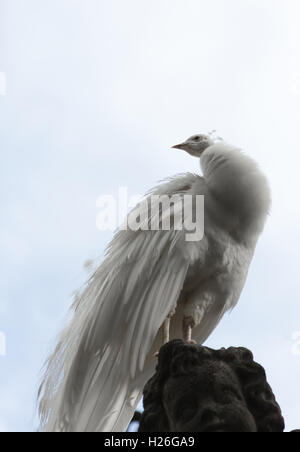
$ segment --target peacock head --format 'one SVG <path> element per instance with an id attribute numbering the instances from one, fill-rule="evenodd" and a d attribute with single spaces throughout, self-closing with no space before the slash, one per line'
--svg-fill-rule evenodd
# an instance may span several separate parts
<path id="1" fill-rule="evenodd" d="M 210 146 L 214 144 L 214 140 L 213 139 L 210 135 L 198 134 L 194 135 L 189 138 L 184 142 L 180 144 L 173 146 L 173 148 L 183 150 L 187 152 L 191 155 L 196 157 L 200 157 L 205 150 Z"/>

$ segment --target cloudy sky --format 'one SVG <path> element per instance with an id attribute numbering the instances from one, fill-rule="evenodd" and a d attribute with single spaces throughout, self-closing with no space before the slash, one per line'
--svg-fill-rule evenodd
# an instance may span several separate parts
<path id="1" fill-rule="evenodd" d="M 269 178 L 273 195 L 272 211 L 252 265 L 248 280 L 237 308 L 224 319 L 207 343 L 213 347 L 244 345 L 252 350 L 257 361 L 264 365 L 271 385 L 282 408 L 288 430 L 300 427 L 299 415 L 300 331 L 299 270 L 300 234 L 299 172 L 300 68 L 299 0 L 109 0 L 0 0 L 0 151 L 1 216 L 0 223 L 1 263 L 0 331 L 6 336 L 6 356 L 0 356 L 0 431 L 30 431 L 36 429 L 35 396 L 41 366 L 65 317 L 74 290 L 81 286 L 87 275 L 82 265 L 89 259 L 100 258 L 113 232 L 100 232 L 96 227 L 97 199 L 102 194 L 117 195 L 119 187 L 127 187 L 129 195 L 144 193 L 160 179 L 185 171 L 198 171 L 198 161 L 178 151 L 170 150 L 170 146 L 195 133 L 216 129 L 224 139 L 240 146 L 257 160 Z"/>

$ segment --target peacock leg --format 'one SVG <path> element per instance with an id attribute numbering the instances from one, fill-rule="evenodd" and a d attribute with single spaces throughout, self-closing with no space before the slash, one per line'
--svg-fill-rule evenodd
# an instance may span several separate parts
<path id="1" fill-rule="evenodd" d="M 170 326 L 171 318 L 175 313 L 175 309 L 173 309 L 168 315 L 164 322 L 163 321 L 162 330 L 162 345 L 164 345 L 170 341 Z M 157 352 L 153 355 L 157 357 L 159 353 L 160 352 Z"/>
<path id="2" fill-rule="evenodd" d="M 192 316 L 185 316 L 183 319 L 183 323 L 182 327 L 183 333 L 183 340 L 190 344 L 195 344 L 197 343 L 193 340 L 192 339 L 192 329 L 194 328 L 195 324 L 195 322 Z"/>
<path id="3" fill-rule="evenodd" d="M 171 317 L 169 314 L 168 316 L 164 322 L 163 324 L 162 333 L 162 341 L 163 345 L 169 342 L 170 338 L 170 321 Z"/>

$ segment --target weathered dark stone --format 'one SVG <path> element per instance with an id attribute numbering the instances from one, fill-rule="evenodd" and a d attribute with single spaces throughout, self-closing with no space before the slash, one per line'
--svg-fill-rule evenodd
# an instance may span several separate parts
<path id="1" fill-rule="evenodd" d="M 265 372 L 262 366 L 254 362 L 252 353 L 244 348 L 233 348 L 214 350 L 207 347 L 187 344 L 180 340 L 175 340 L 163 346 L 160 351 L 155 375 L 149 380 L 144 389 L 144 409 L 139 428 L 139 432 L 284 432 L 284 420 L 271 388 L 267 382 Z"/>

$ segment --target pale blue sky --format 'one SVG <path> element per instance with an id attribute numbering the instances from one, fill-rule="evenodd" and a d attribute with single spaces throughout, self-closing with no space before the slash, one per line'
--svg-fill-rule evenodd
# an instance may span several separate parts
<path id="1" fill-rule="evenodd" d="M 207 344 L 213 347 L 240 345 L 251 348 L 257 361 L 263 364 L 286 419 L 287 429 L 300 428 L 298 385 L 300 373 L 300 357 L 292 353 L 294 332 L 300 331 L 299 272 L 300 230 L 299 176 L 300 62 L 299 0 L 114 0 L 0 0 L 0 71 L 6 75 L 7 95 L 0 97 L 1 200 L 2 214 L 0 222 L 1 268 L 0 330 L 7 335 L 7 357 L 0 356 L 0 431 L 32 431 L 35 427 L 34 406 L 39 370 L 64 319 L 72 294 L 87 277 L 82 265 L 87 259 L 102 255 L 112 233 L 98 231 L 96 227 L 96 200 L 102 193 L 117 194 L 120 185 L 128 187 L 129 194 L 143 193 L 164 177 L 187 171 L 198 171 L 198 160 L 170 149 L 171 145 L 195 133 L 216 129 L 226 140 L 241 146 L 256 159 L 269 177 L 273 195 L 273 208 L 264 234 L 260 241 L 240 303 L 230 316 L 226 316 Z"/>

